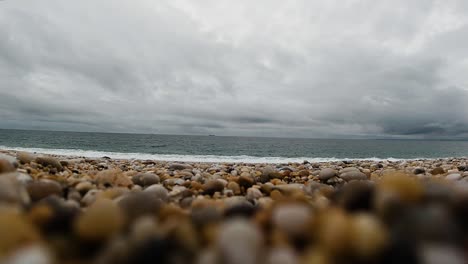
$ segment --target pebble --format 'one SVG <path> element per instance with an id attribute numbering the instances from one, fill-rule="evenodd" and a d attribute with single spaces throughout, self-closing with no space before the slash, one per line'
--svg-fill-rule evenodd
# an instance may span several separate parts
<path id="1" fill-rule="evenodd" d="M 203 191 L 203 194 L 210 195 L 210 196 L 214 194 L 216 192 L 222 192 L 224 188 L 224 184 L 221 182 L 217 180 L 211 180 L 203 185 L 202 187 Z"/>
<path id="2" fill-rule="evenodd" d="M 0 259 L 5 256 L 9 255 L 11 253 L 15 250 L 33 243 L 39 242 L 41 238 L 39 234 L 32 224 L 16 209 L 11 207 L 0 207 L 0 232 L 1 236 L 0 243 Z"/>
<path id="3" fill-rule="evenodd" d="M 25 205 L 29 204 L 30 200 L 29 194 L 26 189 L 17 179 L 13 174 L 7 174 L 0 176 L 0 205 L 4 204 L 21 205 Z"/>
<path id="4" fill-rule="evenodd" d="M 235 195 L 239 195 L 241 194 L 241 190 L 239 184 L 235 182 L 231 181 L 233 182 L 229 182 L 227 186 L 227 189 L 232 190 L 232 191 Z"/>
<path id="5" fill-rule="evenodd" d="M 169 165 L 169 170 L 186 170 L 184 169 L 192 170 L 193 168 L 192 166 L 188 164 L 172 163 L 173 164 Z"/>
<path id="6" fill-rule="evenodd" d="M 249 221 L 237 218 L 224 222 L 220 228 L 218 238 L 217 238 L 220 256 L 221 258 L 219 262 L 229 264 L 258 264 L 262 258 L 263 244 L 262 236 L 260 230 Z"/>
<path id="7" fill-rule="evenodd" d="M 311 210 L 307 206 L 298 204 L 286 204 L 278 207 L 274 209 L 272 217 L 272 221 L 275 227 L 279 230 L 292 237 L 298 236 L 302 234 L 306 228 L 309 221 L 312 215 Z"/>
<path id="8" fill-rule="evenodd" d="M 0 159 L 0 174 L 5 173 L 10 173 L 16 171 L 16 169 L 14 165 L 9 161 L 4 159 Z"/>
<path id="9" fill-rule="evenodd" d="M 132 185 L 133 183 L 128 177 L 123 174 L 121 170 L 117 169 L 112 169 L 110 170 L 105 170 L 98 173 L 95 178 L 97 184 L 102 187 L 119 186 L 124 187 L 128 187 Z"/>
<path id="10" fill-rule="evenodd" d="M 325 168 L 320 171 L 318 178 L 319 180 L 323 181 L 327 180 L 336 176 L 337 174 L 336 170 L 329 168 Z"/>
<path id="11" fill-rule="evenodd" d="M 132 179 L 133 183 L 140 186 L 145 187 L 155 184 L 158 184 L 160 181 L 160 177 L 153 173 L 141 173 L 132 177 Z"/>
<path id="12" fill-rule="evenodd" d="M 5 259 L 0 263 L 7 264 L 50 264 L 54 263 L 51 253 L 45 247 L 38 245 L 28 245 L 30 246 L 23 247 L 16 251 L 10 256 Z"/>
<path id="13" fill-rule="evenodd" d="M 32 201 L 37 201 L 52 195 L 56 195 L 60 197 L 63 195 L 62 187 L 61 186 L 58 182 L 51 180 L 45 179 L 41 179 L 43 180 L 38 180 L 29 182 L 26 186 L 27 190 Z"/>
<path id="14" fill-rule="evenodd" d="M 419 168 L 416 168 L 413 170 L 413 174 L 417 174 L 415 175 L 420 174 L 421 174 L 425 173 L 425 169 L 420 167 L 417 167 Z"/>
<path id="15" fill-rule="evenodd" d="M 28 152 L 24 152 L 18 151 L 16 157 L 22 164 L 26 164 L 30 163 L 36 159 L 36 156 L 33 154 Z"/>
<path id="16" fill-rule="evenodd" d="M 462 175 L 458 173 L 453 173 L 448 175 L 444 178 L 451 181 L 456 181 L 461 179 L 462 177 Z"/>
<path id="17" fill-rule="evenodd" d="M 83 182 L 78 183 L 75 187 L 76 190 L 81 193 L 84 194 L 93 189 L 94 187 L 94 186 L 91 182 L 87 181 L 83 181 Z"/>
<path id="18" fill-rule="evenodd" d="M 92 189 L 94 190 L 89 190 L 84 196 L 81 200 L 81 204 L 86 205 L 84 206 L 89 206 L 95 202 L 99 193 L 103 192 L 100 190 Z"/>
<path id="19" fill-rule="evenodd" d="M 124 196 L 118 200 L 118 205 L 120 206 L 130 222 L 131 222 L 138 218 L 146 215 L 151 216 L 157 215 L 157 214 L 163 203 L 160 199 L 155 199 L 154 193 L 143 191 L 144 192 L 130 193 Z"/>
<path id="20" fill-rule="evenodd" d="M 433 169 L 429 172 L 433 175 L 436 175 L 445 173 L 445 170 L 441 167 L 437 167 Z"/>
<path id="21" fill-rule="evenodd" d="M 87 210 L 78 217 L 74 226 L 77 236 L 84 240 L 91 241 L 100 241 L 109 239 L 120 231 L 124 223 L 123 214 L 120 209 L 113 201 L 105 199 L 100 199 L 87 208 Z"/>
<path id="22" fill-rule="evenodd" d="M 419 250 L 419 254 L 421 255 L 422 263 L 427 264 L 442 264 L 440 263 L 449 264 L 466 264 L 466 253 L 459 249 L 453 246 L 444 244 L 428 244 L 422 246 Z"/>
<path id="23" fill-rule="evenodd" d="M 299 264 L 300 260 L 296 253 L 291 249 L 286 247 L 283 247 L 279 248 L 273 248 L 270 250 L 266 259 L 266 264 Z"/>
<path id="24" fill-rule="evenodd" d="M 367 180 L 367 176 L 363 173 L 359 171 L 348 171 L 339 175 L 340 178 L 346 181 L 359 180 Z"/>
<path id="25" fill-rule="evenodd" d="M 254 201 L 257 200 L 263 196 L 262 192 L 259 189 L 255 188 L 250 188 L 247 190 L 246 197 L 249 201 L 250 200 Z"/>
<path id="26" fill-rule="evenodd" d="M 169 199 L 169 193 L 167 189 L 162 185 L 158 184 L 155 184 L 148 187 L 143 191 L 152 195 L 153 195 L 154 199 L 158 199 L 162 201 L 167 202 Z"/>
<path id="27" fill-rule="evenodd" d="M 388 242 L 388 235 L 387 231 L 384 226 L 375 216 L 368 214 L 361 213 L 356 215 L 351 218 L 351 232 L 350 236 L 352 237 L 351 245 L 353 249 L 352 252 L 359 257 L 364 259 L 368 259 L 377 255 L 383 250 Z"/>
<path id="28" fill-rule="evenodd" d="M 45 167 L 51 167 L 56 169 L 60 171 L 63 170 L 63 167 L 59 161 L 55 158 L 50 156 L 38 156 L 40 157 L 36 157 L 35 162 Z"/>

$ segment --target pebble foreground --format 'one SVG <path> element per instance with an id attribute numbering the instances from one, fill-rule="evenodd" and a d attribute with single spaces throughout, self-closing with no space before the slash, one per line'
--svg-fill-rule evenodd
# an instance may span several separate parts
<path id="1" fill-rule="evenodd" d="M 435 263 L 454 264 L 467 262 L 468 236 L 468 168 L 466 159 L 421 160 L 390 162 L 357 161 L 317 163 L 262 164 L 202 163 L 178 163 L 144 160 L 116 160 L 105 157 L 97 159 L 46 155 L 0 150 L 0 263 L 16 264 L 23 263 L 41 264 L 56 263 L 188 263 L 267 264 L 399 263 Z"/>

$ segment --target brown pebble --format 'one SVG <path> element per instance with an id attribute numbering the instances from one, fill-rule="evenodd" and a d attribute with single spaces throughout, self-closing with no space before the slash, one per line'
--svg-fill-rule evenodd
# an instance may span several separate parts
<path id="1" fill-rule="evenodd" d="M 163 204 L 163 202 L 159 199 L 155 198 L 154 194 L 150 192 L 146 192 L 142 191 L 144 192 L 130 193 L 119 199 L 118 205 L 122 208 L 129 220 L 131 222 L 139 217 L 147 215 L 156 215 Z"/>
<path id="2" fill-rule="evenodd" d="M 340 255 L 344 253 L 350 249 L 351 237 L 351 223 L 350 219 L 345 212 L 339 209 L 329 209 L 329 210 L 321 214 L 318 219 L 319 225 L 316 230 L 318 236 L 318 240 L 323 248 L 332 255 Z"/>
<path id="3" fill-rule="evenodd" d="M 121 170 L 117 169 L 113 169 L 109 170 L 106 170 L 102 171 L 97 174 L 95 179 L 97 184 L 101 187 L 118 186 L 124 187 L 128 187 L 132 185 L 133 183 L 128 177 L 123 174 Z"/>
<path id="4" fill-rule="evenodd" d="M 212 195 L 216 192 L 222 192 L 224 188 L 224 184 L 221 182 L 217 180 L 211 180 L 203 185 L 202 190 L 203 188 L 203 194 L 208 195 Z"/>
<path id="5" fill-rule="evenodd" d="M 33 154 L 26 152 L 19 151 L 16 155 L 17 159 L 23 164 L 27 164 L 33 162 L 35 158 L 34 154 Z"/>
<path id="6" fill-rule="evenodd" d="M 56 195 L 60 197 L 61 197 L 63 193 L 61 185 L 58 182 L 46 179 L 41 180 L 33 181 L 32 181 L 27 184 L 27 190 L 30 196 L 32 201 L 37 201 L 47 197 L 51 195 Z"/>
<path id="7" fill-rule="evenodd" d="M 388 235 L 386 230 L 383 225 L 375 216 L 368 214 L 361 213 L 356 215 L 352 217 L 351 232 L 352 243 L 351 244 L 352 248 L 352 253 L 361 258 L 365 259 L 370 258 L 377 255 L 383 249 L 384 249 L 388 241 Z"/>
<path id="8" fill-rule="evenodd" d="M 236 195 L 240 195 L 241 193 L 240 187 L 239 184 L 233 181 L 232 181 L 228 183 L 227 188 L 227 189 L 232 190 L 232 192 Z"/>
<path id="9" fill-rule="evenodd" d="M 160 179 L 156 174 L 152 173 L 141 173 L 132 177 L 132 179 L 133 183 L 140 186 L 145 187 L 155 184 L 158 184 L 160 181 Z"/>
<path id="10" fill-rule="evenodd" d="M 83 214 L 79 216 L 74 226 L 74 230 L 79 237 L 84 240 L 95 241 L 100 241 L 108 239 L 120 231 L 124 222 L 123 215 L 120 208 L 115 203 L 110 200 L 104 199 L 100 199 L 89 207 L 87 209 Z"/>
<path id="11" fill-rule="evenodd" d="M 0 243 L 0 259 L 4 257 L 13 251 L 23 246 L 25 246 L 31 243 L 38 242 L 40 238 L 38 231 L 30 224 L 26 217 L 19 212 L 16 208 L 6 207 L 0 207 L 0 232 L 1 236 Z"/>
<path id="12" fill-rule="evenodd" d="M 16 169 L 14 165 L 8 161 L 3 159 L 0 159 L 0 174 L 4 173 L 8 173 L 16 171 Z"/>
<path id="13" fill-rule="evenodd" d="M 445 173 L 444 169 L 441 167 L 437 167 L 433 169 L 429 172 L 433 175 L 436 175 Z"/>
<path id="14" fill-rule="evenodd" d="M 242 187 L 246 188 L 246 189 L 251 187 L 254 183 L 254 179 L 253 179 L 249 176 L 240 176 L 238 180 L 238 184 Z"/>
<path id="15" fill-rule="evenodd" d="M 63 166 L 61 164 L 56 158 L 48 156 L 40 156 L 35 159 L 35 162 L 45 167 L 50 167 L 55 168 L 60 171 L 63 170 Z"/>
<path id="16" fill-rule="evenodd" d="M 2 203 L 16 205 L 26 205 L 30 203 L 30 198 L 28 193 L 24 185 L 19 182 L 15 174 L 5 174 L 0 177 L 0 204 Z"/>

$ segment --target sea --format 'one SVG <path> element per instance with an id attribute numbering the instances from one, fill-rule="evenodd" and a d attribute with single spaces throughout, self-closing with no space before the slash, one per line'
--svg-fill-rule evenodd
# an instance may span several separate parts
<path id="1" fill-rule="evenodd" d="M 275 163 L 302 162 L 306 160 L 310 162 L 319 162 L 345 160 L 371 160 L 376 161 L 387 160 L 428 159 L 459 157 L 468 157 L 468 141 L 454 140 L 420 140 L 398 139 L 315 139 L 293 138 L 243 137 L 219 136 L 171 135 L 139 134 L 75 132 L 11 130 L 0 129 L 0 149 L 15 150 L 49 154 L 66 155 L 85 157 L 101 157 L 105 156 L 116 159 L 144 159 L 189 162 L 233 162 L 256 163 Z"/>

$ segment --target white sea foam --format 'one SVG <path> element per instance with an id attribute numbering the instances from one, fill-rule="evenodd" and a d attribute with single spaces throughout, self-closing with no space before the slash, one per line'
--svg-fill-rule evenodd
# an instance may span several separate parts
<path id="1" fill-rule="evenodd" d="M 350 161 L 357 160 L 382 161 L 394 161 L 415 160 L 413 159 L 383 158 L 370 157 L 366 158 L 346 158 L 324 157 L 260 157 L 244 155 L 236 156 L 204 155 L 188 155 L 166 154 L 131 153 L 115 152 L 109 152 L 89 150 L 73 149 L 59 149 L 37 148 L 30 148 L 14 147 L 0 146 L 0 149 L 7 150 L 22 151 L 57 155 L 81 157 L 98 158 L 106 156 L 115 159 L 129 159 L 150 160 L 169 161 L 192 162 L 227 162 L 260 163 L 277 163 L 300 162 L 306 160 L 310 162 Z"/>

